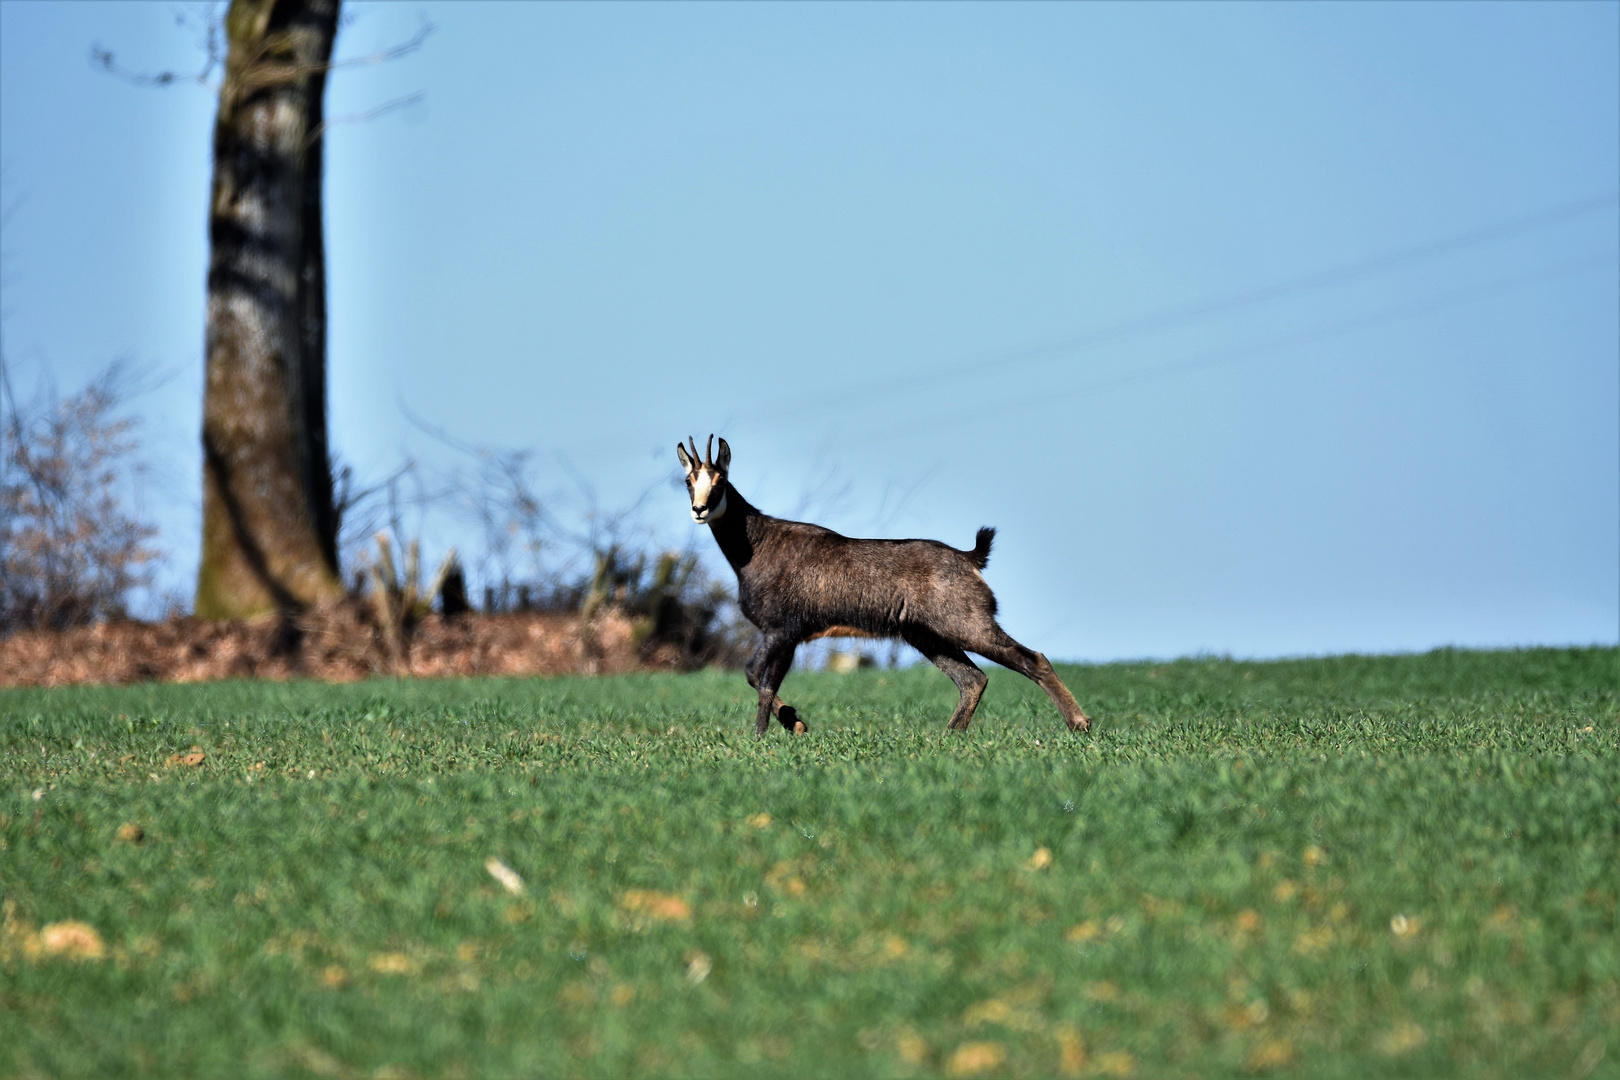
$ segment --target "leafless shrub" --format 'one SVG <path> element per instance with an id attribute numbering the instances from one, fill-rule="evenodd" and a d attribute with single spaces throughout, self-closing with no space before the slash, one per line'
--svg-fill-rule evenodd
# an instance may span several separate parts
<path id="1" fill-rule="evenodd" d="M 615 544 L 595 554 L 595 567 L 580 610 L 587 629 L 603 609 L 614 609 L 632 620 L 632 642 L 644 660 L 654 660 L 680 667 L 713 666 L 740 667 L 751 651 L 754 632 L 737 610 L 734 595 L 724 584 L 708 576 L 695 552 L 665 551 L 650 561 L 646 552 L 628 554 Z"/>
<path id="2" fill-rule="evenodd" d="M 415 461 L 408 460 L 380 481 L 368 484 L 358 481 L 353 467 L 335 460 L 333 464 L 337 549 L 340 567 L 352 583 L 350 593 L 356 597 L 367 589 L 366 570 L 371 560 L 371 546 L 379 532 L 391 533 L 395 537 L 419 534 L 423 509 L 432 505 L 435 496 L 423 490 L 421 473 Z M 414 510 L 416 530 L 408 528 L 405 521 L 406 514 Z"/>
<path id="3" fill-rule="evenodd" d="M 355 594 L 386 595 L 368 577 L 380 564 L 363 541 L 383 529 L 395 536 L 452 536 L 469 556 L 450 570 L 444 581 L 456 587 L 428 591 L 418 603 L 438 602 L 444 613 L 479 599 L 485 614 L 516 612 L 581 614 L 587 650 L 597 618 L 608 611 L 631 621 L 634 645 L 645 661 L 669 666 L 740 665 L 753 645 L 754 630 L 741 616 L 729 585 L 708 575 L 695 552 L 669 551 L 641 516 L 642 505 L 661 484 L 625 508 L 604 512 L 590 484 L 559 457 L 555 473 L 532 452 L 466 444 L 412 415 L 413 426 L 461 455 L 457 464 L 435 470 L 410 461 L 376 484 L 359 482 L 349 468 L 336 468 L 340 520 L 339 549 Z M 564 475 L 551 490 L 542 489 L 547 476 Z"/>
<path id="4" fill-rule="evenodd" d="M 579 601 L 566 588 L 563 580 L 576 560 L 569 557 L 579 538 L 548 511 L 551 500 L 540 497 L 531 474 L 533 456 L 529 451 L 472 449 L 470 466 L 457 471 L 451 484 L 457 492 L 454 511 L 476 524 L 481 534 L 482 548 L 477 570 L 489 589 L 499 579 L 503 594 L 517 581 L 524 592 L 533 591 L 533 598 L 521 601 L 518 606 L 525 608 L 577 610 Z"/>
<path id="5" fill-rule="evenodd" d="M 129 371 L 115 362 L 78 393 L 59 399 L 45 390 L 28 406 L 18 404 L 7 380 L 0 380 L 6 407 L 0 418 L 0 634 L 22 628 L 60 628 L 127 616 L 132 592 L 149 585 L 160 553 L 151 543 L 158 530 L 128 513 L 123 501 L 138 470 L 136 420 L 117 415 L 131 388 Z"/>

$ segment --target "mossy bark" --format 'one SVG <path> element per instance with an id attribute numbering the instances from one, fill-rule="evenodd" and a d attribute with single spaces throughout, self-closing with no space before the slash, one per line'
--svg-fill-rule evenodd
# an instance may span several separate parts
<path id="1" fill-rule="evenodd" d="M 338 21 L 339 0 L 232 0 L 226 19 L 228 52 L 215 129 L 207 291 L 206 376 L 202 438 L 204 454 L 203 541 L 196 597 L 197 615 L 217 619 L 305 608 L 343 595 L 336 560 L 336 519 L 326 426 L 326 312 L 322 210 L 322 133 L 324 88 Z"/>

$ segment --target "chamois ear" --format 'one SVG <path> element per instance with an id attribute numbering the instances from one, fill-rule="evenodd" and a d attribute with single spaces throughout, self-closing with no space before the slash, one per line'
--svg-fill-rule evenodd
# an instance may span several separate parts
<path id="1" fill-rule="evenodd" d="M 677 444 L 677 456 L 684 470 L 688 473 L 694 472 L 695 461 L 688 454 L 686 449 L 679 441 Z"/>
<path id="2" fill-rule="evenodd" d="M 729 447 L 725 439 L 722 437 L 718 440 L 719 444 L 719 452 L 715 462 L 717 468 L 724 473 L 729 471 L 729 464 L 731 457 Z"/>

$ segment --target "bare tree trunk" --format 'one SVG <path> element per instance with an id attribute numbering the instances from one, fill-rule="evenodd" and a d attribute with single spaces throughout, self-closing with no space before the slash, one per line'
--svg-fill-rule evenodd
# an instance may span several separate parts
<path id="1" fill-rule="evenodd" d="M 326 430 L 326 311 L 322 217 L 322 135 L 324 87 L 337 27 L 339 0 L 232 0 L 226 19 L 228 53 L 215 129 L 206 336 L 206 383 L 202 434 L 204 454 L 203 543 L 195 610 L 203 618 L 227 618 L 304 608 L 342 595 L 336 556 L 336 516 Z"/>

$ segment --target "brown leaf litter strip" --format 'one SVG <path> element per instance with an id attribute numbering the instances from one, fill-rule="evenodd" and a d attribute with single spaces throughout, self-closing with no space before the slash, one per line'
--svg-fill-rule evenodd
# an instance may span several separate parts
<path id="1" fill-rule="evenodd" d="M 52 686 L 149 682 L 193 682 L 240 678 L 281 680 L 299 678 L 346 683 L 381 674 L 426 677 L 606 673 L 681 667 L 679 651 L 665 646 L 646 657 L 634 646 L 631 621 L 615 612 L 600 613 L 586 626 L 578 615 L 549 613 L 465 614 L 449 620 L 430 614 L 414 629 L 403 665 L 393 663 L 374 624 L 352 605 L 290 617 L 269 616 L 221 623 L 179 617 L 156 623 L 112 622 L 60 631 L 22 631 L 0 638 L 0 686 Z"/>

